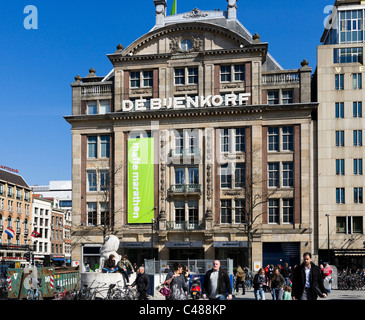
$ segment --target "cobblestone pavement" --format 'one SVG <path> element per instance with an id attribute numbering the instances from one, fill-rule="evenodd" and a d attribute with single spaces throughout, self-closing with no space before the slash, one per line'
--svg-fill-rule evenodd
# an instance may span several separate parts
<path id="1" fill-rule="evenodd" d="M 332 291 L 326 299 L 319 299 L 320 301 L 339 300 L 365 300 L 365 290 L 356 291 L 346 290 L 332 290 Z M 246 290 L 246 294 L 242 296 L 242 291 L 238 292 L 240 293 L 234 292 L 233 295 L 233 299 L 236 300 L 254 300 L 254 291 L 252 290 Z M 165 297 L 159 294 L 155 294 L 155 296 L 153 297 L 149 297 L 150 300 L 165 300 Z M 265 294 L 265 299 L 268 300 L 272 300 L 271 294 L 267 292 Z"/>

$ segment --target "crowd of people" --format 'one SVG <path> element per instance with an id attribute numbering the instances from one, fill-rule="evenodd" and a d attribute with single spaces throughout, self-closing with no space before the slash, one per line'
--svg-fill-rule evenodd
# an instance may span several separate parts
<path id="1" fill-rule="evenodd" d="M 234 287 L 239 295 L 240 286 L 242 289 L 242 294 L 245 295 L 247 286 L 253 287 L 255 300 L 265 300 L 265 293 L 270 293 L 273 300 L 315 300 L 319 297 L 324 298 L 331 292 L 332 274 L 332 267 L 326 262 L 318 266 L 313 263 L 311 253 L 307 252 L 303 256 L 303 263 L 292 267 L 287 263 L 283 265 L 267 265 L 259 270 L 253 277 L 249 269 L 245 267 L 238 266 L 234 276 Z M 219 260 L 214 260 L 212 268 L 205 273 L 202 289 L 202 299 L 217 300 L 232 300 L 233 290 L 227 270 L 222 268 Z M 136 287 L 139 293 L 140 300 L 147 300 L 147 291 L 149 287 L 149 278 L 144 272 L 144 266 L 137 268 L 136 264 L 131 264 L 124 254 L 121 261 L 116 264 L 113 256 L 104 262 L 104 272 L 121 272 L 128 284 L 130 273 L 138 272 L 136 279 L 129 287 Z M 166 296 L 166 300 L 184 300 L 188 299 L 189 291 L 189 281 L 190 271 L 187 267 L 175 262 L 172 268 L 168 267 L 165 271 L 167 274 L 164 285 L 168 288 Z M 357 269 L 356 273 L 361 279 L 365 280 L 365 269 Z M 352 274 L 345 270 L 341 274 Z"/>
<path id="2" fill-rule="evenodd" d="M 255 300 L 265 300 L 265 293 L 270 292 L 273 300 L 314 300 L 318 297 L 325 298 L 331 292 L 332 270 L 327 261 L 317 267 L 312 261 L 311 254 L 307 252 L 303 256 L 303 263 L 300 265 L 296 265 L 292 268 L 286 262 L 283 266 L 279 264 L 275 266 L 272 264 L 260 269 L 252 279 L 247 271 L 245 276 L 252 280 L 252 284 L 254 291 Z M 243 288 L 243 294 L 245 294 L 244 283 L 242 285 L 242 277 L 238 267 L 236 275 L 236 290 L 238 293 L 239 283 Z"/>

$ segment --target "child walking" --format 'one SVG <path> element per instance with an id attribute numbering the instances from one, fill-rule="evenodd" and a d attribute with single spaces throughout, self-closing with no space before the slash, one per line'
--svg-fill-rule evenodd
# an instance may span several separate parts
<path id="1" fill-rule="evenodd" d="M 284 289 L 283 300 L 292 300 L 291 291 L 291 286 L 285 285 L 283 289 Z"/>

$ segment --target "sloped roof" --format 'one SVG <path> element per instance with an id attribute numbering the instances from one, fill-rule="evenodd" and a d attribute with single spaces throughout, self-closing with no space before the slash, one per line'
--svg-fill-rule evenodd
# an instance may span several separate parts
<path id="1" fill-rule="evenodd" d="M 0 169 L 0 181 L 1 181 L 26 188 L 26 189 L 30 189 L 30 188 L 26 182 L 23 178 L 23 177 L 17 174 L 12 173 L 8 171 Z"/>

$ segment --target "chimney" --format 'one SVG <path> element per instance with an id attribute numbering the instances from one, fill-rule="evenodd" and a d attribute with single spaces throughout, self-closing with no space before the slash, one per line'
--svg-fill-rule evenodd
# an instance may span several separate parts
<path id="1" fill-rule="evenodd" d="M 237 0 L 227 0 L 228 4 L 228 19 L 231 20 L 236 19 L 237 17 Z"/>
<path id="2" fill-rule="evenodd" d="M 163 26 L 164 24 L 164 19 L 166 16 L 167 1 L 165 0 L 154 0 L 154 3 L 156 7 L 156 12 L 155 10 L 156 18 L 156 26 L 159 27 Z"/>

